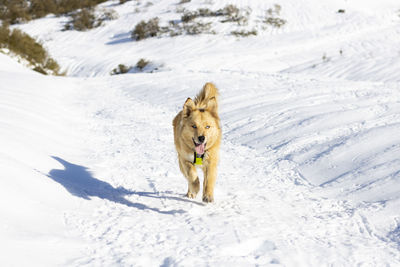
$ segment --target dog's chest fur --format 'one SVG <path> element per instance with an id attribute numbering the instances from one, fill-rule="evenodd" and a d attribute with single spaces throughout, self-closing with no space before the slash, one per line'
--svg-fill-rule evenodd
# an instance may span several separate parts
<path id="1" fill-rule="evenodd" d="M 186 153 L 183 155 L 181 155 L 185 160 L 190 162 L 194 162 L 195 158 L 194 157 L 194 152 L 190 152 L 192 153 Z"/>

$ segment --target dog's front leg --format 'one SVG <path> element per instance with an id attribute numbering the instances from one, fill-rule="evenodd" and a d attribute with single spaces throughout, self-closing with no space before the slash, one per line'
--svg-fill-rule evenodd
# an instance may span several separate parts
<path id="1" fill-rule="evenodd" d="M 188 191 L 186 195 L 187 197 L 191 198 L 195 198 L 200 189 L 200 184 L 196 169 L 192 163 L 184 160 L 185 159 L 179 159 L 179 164 L 181 171 L 188 181 Z"/>
<path id="2" fill-rule="evenodd" d="M 203 193 L 203 202 L 213 202 L 214 200 L 214 186 L 216 181 L 217 173 L 217 163 L 215 162 L 208 162 L 210 163 L 204 165 L 203 170 L 204 174 Z"/>

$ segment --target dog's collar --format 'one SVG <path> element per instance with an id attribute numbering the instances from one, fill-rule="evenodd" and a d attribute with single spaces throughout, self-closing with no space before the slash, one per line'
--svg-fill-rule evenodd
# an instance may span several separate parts
<path id="1" fill-rule="evenodd" d="M 201 155 L 198 155 L 195 151 L 194 153 L 194 159 L 193 164 L 196 165 L 201 165 L 203 164 L 203 160 L 204 156 L 205 153 Z"/>

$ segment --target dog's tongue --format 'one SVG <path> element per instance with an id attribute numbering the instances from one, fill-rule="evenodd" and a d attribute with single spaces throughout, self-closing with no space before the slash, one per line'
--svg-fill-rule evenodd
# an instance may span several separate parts
<path id="1" fill-rule="evenodd" d="M 199 155 L 203 155 L 205 150 L 205 144 L 203 143 L 198 145 L 195 147 L 195 149 L 197 154 Z"/>

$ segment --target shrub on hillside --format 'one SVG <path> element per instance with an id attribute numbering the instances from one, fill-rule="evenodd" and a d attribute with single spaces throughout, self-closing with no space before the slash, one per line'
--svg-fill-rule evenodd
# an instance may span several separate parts
<path id="1" fill-rule="evenodd" d="M 90 8 L 84 8 L 75 13 L 71 15 L 72 20 L 64 25 L 64 30 L 72 30 L 72 29 L 80 31 L 84 31 L 92 29 L 98 27 L 102 25 L 104 21 L 111 20 L 117 18 L 117 14 L 116 11 L 103 9 L 96 13 L 95 13 L 94 9 Z"/>
<path id="2" fill-rule="evenodd" d="M 142 71 L 150 62 L 142 58 L 143 59 L 141 59 L 137 62 L 135 67 L 139 70 Z"/>
<path id="3" fill-rule="evenodd" d="M 97 21 L 95 16 L 94 13 L 93 9 L 85 8 L 83 9 L 82 9 L 78 12 L 72 15 L 72 24 L 74 29 L 79 31 L 83 31 L 94 28 L 100 26 L 101 22 Z"/>
<path id="4" fill-rule="evenodd" d="M 154 18 L 148 21 L 142 21 L 136 25 L 131 35 L 132 39 L 139 40 L 145 39 L 151 37 L 159 36 L 163 34 L 168 34 L 172 37 L 185 34 L 191 35 L 204 34 L 216 34 L 212 29 L 212 22 L 197 21 L 198 18 L 213 17 L 225 17 L 221 22 L 235 22 L 241 25 L 247 24 L 251 9 L 240 9 L 233 5 L 228 5 L 223 8 L 216 11 L 213 11 L 207 8 L 202 8 L 192 11 L 182 9 L 182 13 L 180 20 L 173 20 L 169 21 L 169 25 L 160 27 L 158 18 Z M 245 35 L 258 34 L 254 31 L 240 31 L 231 33 L 238 35 Z"/>
<path id="5" fill-rule="evenodd" d="M 0 27 L 0 48 L 5 48 L 7 46 L 10 34 L 10 31 L 8 25 L 2 24 Z"/>
<path id="6" fill-rule="evenodd" d="M 197 12 L 200 18 L 201 17 L 209 17 L 220 16 L 223 14 L 221 14 L 217 11 L 213 11 L 207 8 L 199 8 L 197 11 Z"/>
<path id="7" fill-rule="evenodd" d="M 251 12 L 250 8 L 246 9 L 240 9 L 234 5 L 228 5 L 224 7 L 224 8 L 217 11 L 217 14 L 224 16 L 225 16 L 225 19 L 220 22 L 226 23 L 224 22 L 235 22 L 240 25 L 246 25 L 248 22 L 248 18 Z"/>
<path id="8" fill-rule="evenodd" d="M 160 35 L 161 33 L 161 29 L 159 25 L 159 19 L 156 17 L 146 21 L 142 21 L 137 24 L 131 34 L 132 39 L 139 41 L 150 37 L 154 37 Z"/>
<path id="9" fill-rule="evenodd" d="M 231 4 L 224 7 L 224 8 L 219 10 L 219 12 L 223 15 L 233 19 L 234 18 L 239 16 L 240 10 L 237 6 Z"/>
<path id="10" fill-rule="evenodd" d="M 189 11 L 185 10 L 184 9 L 183 14 L 181 17 L 181 21 L 185 23 L 191 22 L 193 20 L 199 17 L 213 17 L 220 16 L 223 14 L 219 11 L 211 11 L 210 9 L 206 8 L 200 8 L 196 11 Z"/>
<path id="11" fill-rule="evenodd" d="M 119 64 L 118 67 L 113 69 L 110 74 L 113 75 L 115 75 L 127 73 L 133 68 L 131 67 L 129 67 L 123 64 Z"/>
<path id="12" fill-rule="evenodd" d="M 191 35 L 195 35 L 205 33 L 215 33 L 210 31 L 211 27 L 211 22 L 205 23 L 200 22 L 197 22 L 193 23 L 187 23 L 183 24 L 183 29 L 185 33 Z"/>
<path id="13" fill-rule="evenodd" d="M 95 6 L 100 3 L 107 1 L 105 0 L 28 0 L 30 1 L 22 0 L 0 0 L 0 19 L 11 24 L 19 23 L 25 21 L 38 18 L 43 17 L 49 14 L 53 14 L 57 15 L 66 14 L 75 10 L 85 8 L 91 8 Z"/>
<path id="14" fill-rule="evenodd" d="M 181 21 L 185 23 L 187 23 L 193 20 L 199 16 L 197 12 L 185 11 L 184 11 L 183 15 L 181 17 Z"/>
<path id="15" fill-rule="evenodd" d="M 101 21 L 102 22 L 117 19 L 118 17 L 118 13 L 115 11 L 111 9 L 100 9 L 100 10 L 97 15 L 97 20 Z"/>
<path id="16" fill-rule="evenodd" d="M 6 48 L 22 58 L 28 61 L 32 65 L 34 69 L 42 73 L 49 74 L 59 74 L 59 66 L 54 59 L 51 58 L 41 44 L 37 42 L 33 38 L 19 30 L 18 29 L 10 30 L 7 25 L 3 24 L 0 28 L 0 48 Z"/>
<path id="17" fill-rule="evenodd" d="M 251 35 L 257 35 L 257 31 L 253 29 L 254 30 L 248 31 L 243 30 L 237 31 L 232 31 L 231 34 L 237 37 L 247 37 Z"/>
<path id="18" fill-rule="evenodd" d="M 27 20 L 31 19 L 30 18 L 28 10 L 29 6 L 27 2 L 23 0 L 15 0 L 11 1 L 5 0 L 0 0 L 0 18 L 1 20 L 11 24 L 18 23 Z"/>
<path id="19" fill-rule="evenodd" d="M 110 73 L 112 75 L 124 74 L 129 72 L 133 72 L 136 73 L 145 71 L 152 72 L 158 70 L 158 67 L 154 66 L 151 66 L 150 65 L 150 61 L 147 60 L 143 58 L 141 58 L 136 64 L 134 67 L 130 66 L 127 66 L 123 64 L 119 64 L 118 67 L 113 69 Z M 148 67 L 149 67 L 150 66 L 150 68 L 145 68 Z"/>
<path id="20" fill-rule="evenodd" d="M 286 20 L 282 19 L 278 17 L 280 15 L 281 7 L 281 6 L 276 4 L 275 3 L 274 8 L 270 8 L 266 11 L 266 15 L 263 21 L 266 24 L 274 27 L 279 28 L 286 24 Z"/>

